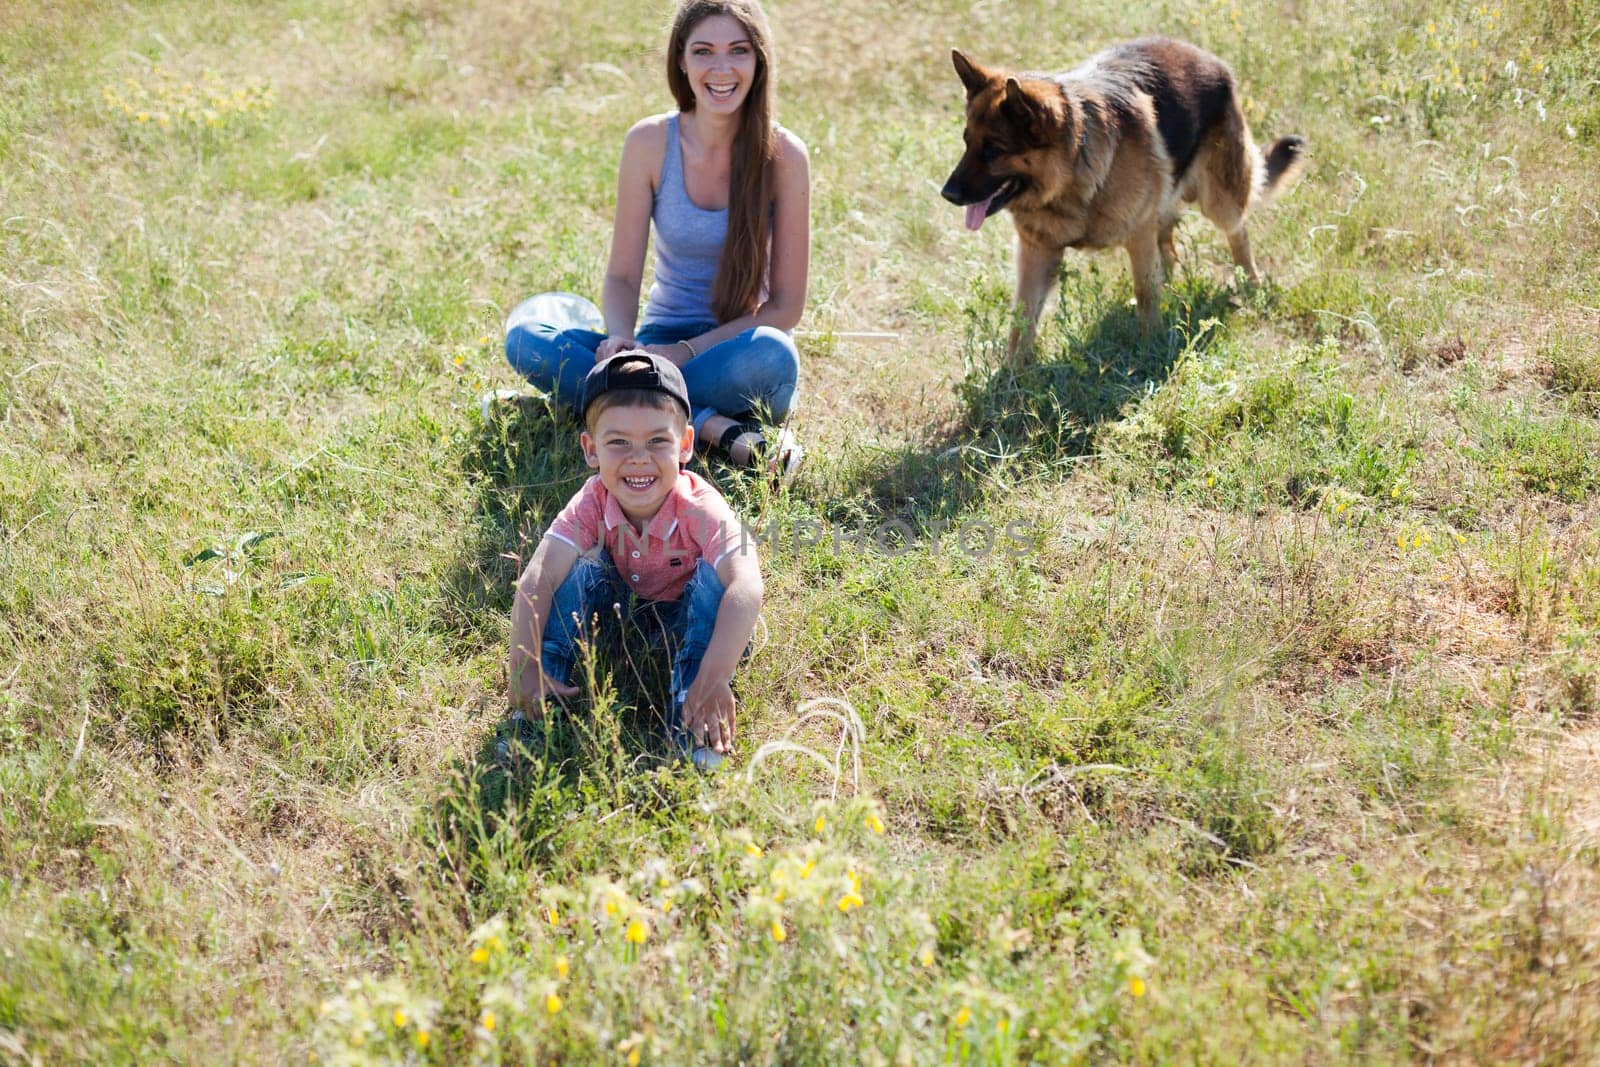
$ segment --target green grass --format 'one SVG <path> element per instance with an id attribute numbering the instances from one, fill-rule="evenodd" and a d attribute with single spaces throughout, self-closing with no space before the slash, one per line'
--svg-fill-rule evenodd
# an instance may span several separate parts
<path id="1" fill-rule="evenodd" d="M 1600 617 L 1594 166 L 1600 5 L 1369 4 L 1288 9 L 1188 0 L 1144 13 L 1109 3 L 897 6 L 773 2 L 783 120 L 812 150 L 814 246 L 798 430 L 811 458 L 786 491 L 712 470 L 766 543 L 764 623 L 738 681 L 740 752 L 731 772 L 707 779 L 666 765 L 653 729 L 660 671 L 613 656 L 516 775 L 493 766 L 512 578 L 585 472 L 569 425 L 536 408 L 484 422 L 478 394 L 514 382 L 498 351 L 504 312 L 539 289 L 597 293 L 606 255 L 617 145 L 633 120 L 665 107 L 659 4 L 587 8 L 369 0 L 222 5 L 15 5 L 0 16 L 0 1031 L 0 1061 L 638 1062 L 1580 1062 L 1600 1041 L 1594 745 Z M 1267 282 L 1240 285 L 1208 223 L 1185 222 L 1161 336 L 1137 334 L 1123 256 L 1069 253 L 1032 367 L 1004 368 L 1013 239 L 1003 218 L 970 235 L 936 192 L 960 146 L 953 44 L 986 61 L 1059 70 L 1108 42 L 1156 29 L 1193 38 L 1234 63 L 1256 139 L 1306 135 L 1314 163 L 1301 185 L 1250 223 Z"/>

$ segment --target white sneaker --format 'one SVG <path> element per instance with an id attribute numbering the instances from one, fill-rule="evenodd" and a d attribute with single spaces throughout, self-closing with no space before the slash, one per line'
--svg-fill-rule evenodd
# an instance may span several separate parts
<path id="1" fill-rule="evenodd" d="M 482 394 L 479 399 L 480 413 L 483 421 L 487 422 L 498 416 L 515 409 L 523 399 L 534 399 L 530 394 L 514 389 L 499 388 Z"/>
<path id="2" fill-rule="evenodd" d="M 669 742 L 680 759 L 688 760 L 696 769 L 703 771 L 713 771 L 724 763 L 727 757 L 706 746 L 695 744 L 688 732 L 680 727 L 669 726 L 668 733 Z"/>
<path id="3" fill-rule="evenodd" d="M 780 428 L 769 462 L 769 474 L 780 486 L 789 483 L 798 471 L 805 457 L 805 450 L 793 433 L 788 428 Z"/>
<path id="4" fill-rule="evenodd" d="M 689 757 L 691 762 L 696 769 L 702 771 L 713 771 L 720 767 L 725 760 L 725 756 L 708 747 L 702 746 L 697 746 Z"/>

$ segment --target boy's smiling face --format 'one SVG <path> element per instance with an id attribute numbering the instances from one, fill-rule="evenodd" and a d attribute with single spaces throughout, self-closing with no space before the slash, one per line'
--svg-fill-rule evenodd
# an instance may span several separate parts
<path id="1" fill-rule="evenodd" d="M 601 411 L 580 438 L 588 466 L 597 470 L 605 488 L 617 501 L 624 514 L 641 528 L 656 514 L 674 485 L 681 465 L 692 457 L 693 430 L 679 410 L 619 404 Z"/>

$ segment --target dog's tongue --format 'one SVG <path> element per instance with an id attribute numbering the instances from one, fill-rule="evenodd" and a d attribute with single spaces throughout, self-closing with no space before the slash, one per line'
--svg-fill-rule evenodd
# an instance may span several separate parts
<path id="1" fill-rule="evenodd" d="M 965 224 L 968 229 L 974 231 L 979 230 L 987 216 L 989 205 L 998 194 L 998 190 L 993 194 L 980 203 L 971 204 L 966 207 Z"/>

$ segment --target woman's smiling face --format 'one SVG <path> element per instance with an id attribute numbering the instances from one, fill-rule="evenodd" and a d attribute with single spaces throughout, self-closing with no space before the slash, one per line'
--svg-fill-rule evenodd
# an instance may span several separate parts
<path id="1" fill-rule="evenodd" d="M 714 15 L 700 21 L 689 32 L 683 58 L 683 68 L 695 95 L 697 105 L 715 113 L 734 114 L 742 105 L 757 71 L 756 51 L 749 32 L 739 20 L 727 15 Z"/>

